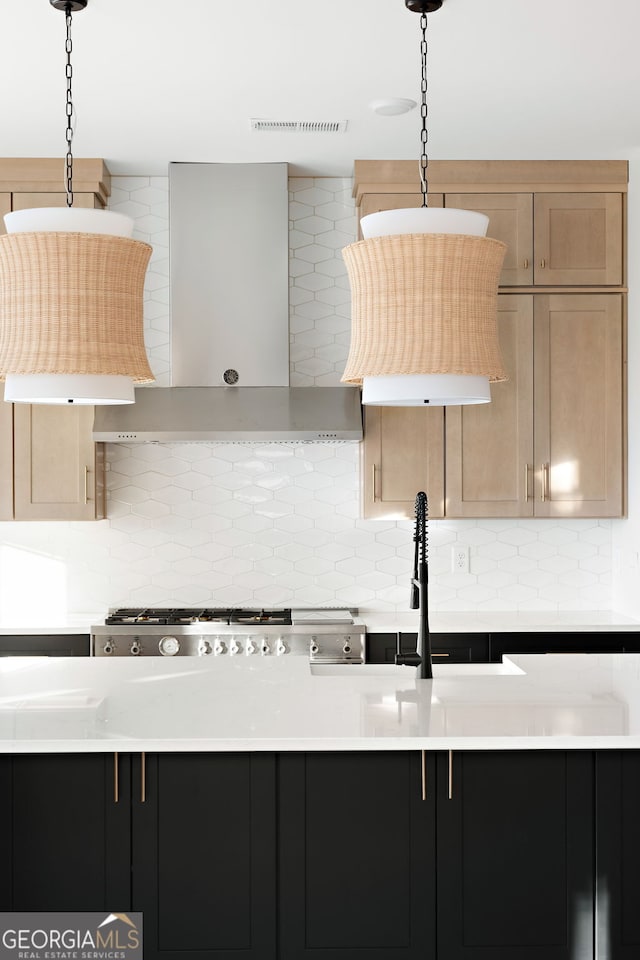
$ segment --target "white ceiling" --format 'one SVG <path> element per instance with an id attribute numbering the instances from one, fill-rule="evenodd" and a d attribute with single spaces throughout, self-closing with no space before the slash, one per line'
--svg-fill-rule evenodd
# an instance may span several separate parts
<path id="1" fill-rule="evenodd" d="M 165 175 L 168 161 L 288 161 L 293 175 L 350 176 L 354 158 L 413 158 L 419 154 L 419 112 L 384 119 L 369 111 L 369 101 L 388 96 L 419 98 L 419 16 L 406 10 L 403 0 L 90 0 L 86 10 L 73 16 L 74 97 L 77 116 L 74 155 L 105 157 L 113 174 Z M 640 1 L 630 0 L 446 0 L 441 10 L 429 16 L 429 153 L 434 158 L 628 158 L 640 145 Z M 64 16 L 44 0 L 2 0 L 0 156 L 63 156 L 65 144 Z M 286 120 L 348 120 L 347 134 L 251 133 L 250 117 Z"/>

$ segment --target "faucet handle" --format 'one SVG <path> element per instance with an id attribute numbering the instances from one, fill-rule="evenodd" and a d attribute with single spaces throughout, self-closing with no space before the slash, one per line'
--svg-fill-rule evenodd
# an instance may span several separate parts
<path id="1" fill-rule="evenodd" d="M 415 651 L 403 653 L 402 654 L 398 653 L 395 656 L 395 665 L 403 665 L 417 667 L 422 663 L 422 657 Z"/>
<path id="2" fill-rule="evenodd" d="M 420 665 L 423 660 L 416 650 L 403 652 L 402 649 L 402 635 L 400 631 L 397 631 L 396 648 L 396 654 L 394 659 L 395 665 L 404 665 L 416 667 Z"/>

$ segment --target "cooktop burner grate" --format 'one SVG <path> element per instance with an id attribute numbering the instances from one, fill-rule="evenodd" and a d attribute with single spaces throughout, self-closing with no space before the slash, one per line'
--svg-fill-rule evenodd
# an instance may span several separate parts
<path id="1" fill-rule="evenodd" d="M 208 622 L 229 624 L 234 623 L 249 625 L 284 625 L 291 624 L 291 611 L 287 609 L 283 610 L 252 610 L 217 608 L 122 608 L 111 612 L 104 622 L 109 625 L 124 624 L 171 625 Z"/>

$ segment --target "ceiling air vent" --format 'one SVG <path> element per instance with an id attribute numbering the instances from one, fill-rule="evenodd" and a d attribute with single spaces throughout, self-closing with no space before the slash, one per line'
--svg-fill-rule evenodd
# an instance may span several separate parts
<path id="1" fill-rule="evenodd" d="M 250 122 L 252 131 L 257 132 L 278 132 L 301 133 L 320 133 L 325 134 L 346 132 L 348 120 L 330 121 L 289 121 L 252 118 Z"/>

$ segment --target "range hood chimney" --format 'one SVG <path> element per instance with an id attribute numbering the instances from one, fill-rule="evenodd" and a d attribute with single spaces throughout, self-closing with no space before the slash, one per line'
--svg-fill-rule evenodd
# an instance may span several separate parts
<path id="1" fill-rule="evenodd" d="M 138 388 L 135 405 L 96 408 L 93 437 L 100 441 L 227 442 L 330 442 L 362 440 L 362 423 L 359 389 L 350 387 L 289 387 L 288 257 L 288 172 L 286 163 L 234 164 L 204 163 L 170 163 L 171 351 L 172 388 Z"/>

